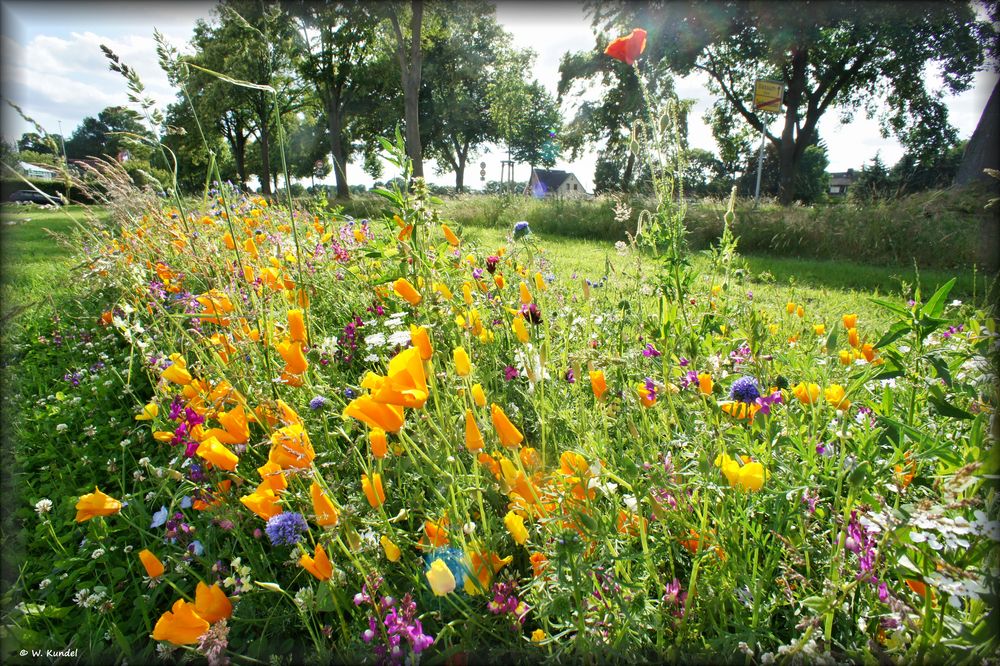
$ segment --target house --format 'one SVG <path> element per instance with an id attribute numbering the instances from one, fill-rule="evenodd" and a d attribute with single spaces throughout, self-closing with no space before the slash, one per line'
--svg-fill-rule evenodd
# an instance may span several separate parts
<path id="1" fill-rule="evenodd" d="M 590 198 L 591 195 L 586 192 L 583 186 L 574 174 L 560 170 L 533 169 L 524 191 L 525 196 L 545 197 Z"/>
<path id="2" fill-rule="evenodd" d="M 829 173 L 830 179 L 828 192 L 830 196 L 837 197 L 846 195 L 849 187 L 857 181 L 858 175 L 853 169 L 849 169 L 845 172 L 837 172 Z"/>
<path id="3" fill-rule="evenodd" d="M 52 180 L 57 177 L 57 173 L 55 170 L 35 164 L 19 161 L 19 167 L 21 170 L 28 178 L 32 178 L 40 180 Z"/>

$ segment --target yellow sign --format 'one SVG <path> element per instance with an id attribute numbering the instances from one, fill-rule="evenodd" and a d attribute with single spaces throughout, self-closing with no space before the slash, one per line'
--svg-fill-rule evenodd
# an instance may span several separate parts
<path id="1" fill-rule="evenodd" d="M 767 80 L 757 80 L 755 85 L 754 102 L 755 109 L 766 112 L 776 113 L 780 113 L 784 86 L 783 82 Z"/>

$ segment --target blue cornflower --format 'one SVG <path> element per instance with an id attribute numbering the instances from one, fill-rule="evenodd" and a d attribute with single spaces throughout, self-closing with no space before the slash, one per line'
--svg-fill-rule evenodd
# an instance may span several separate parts
<path id="1" fill-rule="evenodd" d="M 309 403 L 309 408 L 314 411 L 318 410 L 325 406 L 327 402 L 326 398 L 322 396 L 315 396 Z"/>
<path id="2" fill-rule="evenodd" d="M 306 521 L 301 514 L 294 512 L 284 512 L 274 516 L 268 520 L 265 531 L 273 545 L 295 545 L 300 541 L 302 532 L 308 529 Z"/>
<path id="3" fill-rule="evenodd" d="M 528 221 L 519 221 L 514 225 L 513 232 L 514 238 L 517 239 L 521 238 L 531 233 Z"/>
<path id="4" fill-rule="evenodd" d="M 749 376 L 745 376 L 736 380 L 732 385 L 730 392 L 731 399 L 745 403 L 753 403 L 760 397 L 760 393 L 758 385 L 755 379 Z"/>

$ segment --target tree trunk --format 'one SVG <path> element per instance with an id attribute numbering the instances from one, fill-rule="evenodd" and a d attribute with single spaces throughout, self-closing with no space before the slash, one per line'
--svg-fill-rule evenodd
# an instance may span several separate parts
<path id="1" fill-rule="evenodd" d="M 331 95 L 327 100 L 327 109 L 329 140 L 334 167 L 336 186 L 336 196 L 340 199 L 350 199 L 350 193 L 346 175 L 346 167 L 345 152 L 342 137 L 342 121 L 338 101 Z"/>
<path id="2" fill-rule="evenodd" d="M 246 161 L 246 137 L 241 134 L 237 133 L 235 137 L 233 148 L 234 150 L 234 157 L 239 183 L 241 189 L 246 189 L 247 180 Z"/>
<path id="3" fill-rule="evenodd" d="M 265 126 L 260 133 L 260 140 L 262 164 L 260 182 L 261 180 L 262 193 L 266 198 L 270 198 L 272 194 L 270 180 L 271 176 L 270 171 L 270 162 L 269 133 Z"/>
<path id="4" fill-rule="evenodd" d="M 622 178 L 620 187 L 622 192 L 630 192 L 633 177 L 633 173 L 635 162 L 635 153 L 630 150 L 627 159 L 625 168 L 622 175 Z"/>
<path id="5" fill-rule="evenodd" d="M 785 102 L 785 121 L 778 150 L 779 154 L 779 203 L 786 206 L 791 204 L 795 197 L 795 180 L 798 158 L 804 150 L 804 146 L 798 146 L 802 141 L 802 135 L 796 136 L 799 104 L 806 85 L 806 69 L 808 61 L 808 50 L 804 46 L 793 51 L 791 65 L 792 70 Z"/>
<path id="6" fill-rule="evenodd" d="M 419 93 L 422 63 L 421 34 L 423 7 L 423 0 L 411 0 L 412 11 L 410 25 L 409 58 L 406 54 L 407 45 L 402 34 L 398 19 L 395 13 L 390 14 L 390 18 L 397 42 L 397 57 L 400 67 L 404 101 L 405 144 L 407 155 L 411 161 L 413 178 L 423 177 L 422 150 L 419 129 Z"/>
<path id="7" fill-rule="evenodd" d="M 464 190 L 464 173 L 466 168 L 468 156 L 469 142 L 466 142 L 459 151 L 456 151 L 456 193 L 462 193 Z"/>

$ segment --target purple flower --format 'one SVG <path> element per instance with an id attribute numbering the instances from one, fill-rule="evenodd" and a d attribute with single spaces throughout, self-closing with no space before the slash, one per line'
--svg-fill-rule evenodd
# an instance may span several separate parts
<path id="1" fill-rule="evenodd" d="M 514 225 L 513 232 L 514 238 L 517 239 L 521 238 L 531 233 L 528 221 L 519 221 Z"/>
<path id="2" fill-rule="evenodd" d="M 679 360 L 679 366 L 682 367 L 686 367 L 688 366 L 690 362 L 687 358 L 683 357 L 682 356 Z"/>
<path id="3" fill-rule="evenodd" d="M 309 404 L 309 408 L 313 411 L 319 410 L 327 404 L 327 399 L 322 396 L 316 396 L 310 400 Z"/>
<path id="4" fill-rule="evenodd" d="M 269 519 L 265 528 L 266 533 L 273 545 L 294 545 L 301 540 L 301 533 L 308 529 L 305 519 L 300 513 L 286 511 L 278 514 Z"/>
<path id="5" fill-rule="evenodd" d="M 567 369 L 565 376 L 567 382 L 571 384 L 575 383 L 575 375 L 574 371 L 572 367 Z"/>
<path id="6" fill-rule="evenodd" d="M 661 356 L 661 352 L 654 347 L 652 343 L 647 343 L 645 348 L 642 351 L 642 355 L 648 358 L 653 357 L 657 357 Z"/>
<path id="7" fill-rule="evenodd" d="M 645 380 L 645 389 L 647 393 L 647 399 L 651 401 L 655 401 L 657 396 L 656 384 L 652 378 L 648 377 Z"/>
<path id="8" fill-rule="evenodd" d="M 505 381 L 511 381 L 517 378 L 519 373 L 517 369 L 509 365 L 504 368 L 504 375 Z"/>
<path id="9" fill-rule="evenodd" d="M 749 404 L 754 402 L 761 396 L 757 382 L 753 377 L 747 376 L 743 376 L 736 380 L 732 385 L 730 391 L 730 398 L 737 401 Z"/>
<path id="10" fill-rule="evenodd" d="M 491 275 L 495 273 L 498 264 L 500 260 L 499 256 L 491 255 L 486 258 L 486 267 Z"/>
<path id="11" fill-rule="evenodd" d="M 540 324 L 542 320 L 540 310 L 535 302 L 522 306 L 520 310 L 528 321 L 534 325 Z"/>
<path id="12" fill-rule="evenodd" d="M 482 268 L 477 267 L 473 269 L 472 274 L 473 278 L 477 280 L 481 280 L 484 274 Z"/>
<path id="13" fill-rule="evenodd" d="M 770 406 L 773 404 L 778 404 L 782 403 L 782 395 L 779 389 L 770 394 L 771 395 L 758 397 L 755 402 L 760 408 L 759 412 L 764 415 L 770 415 Z"/>

